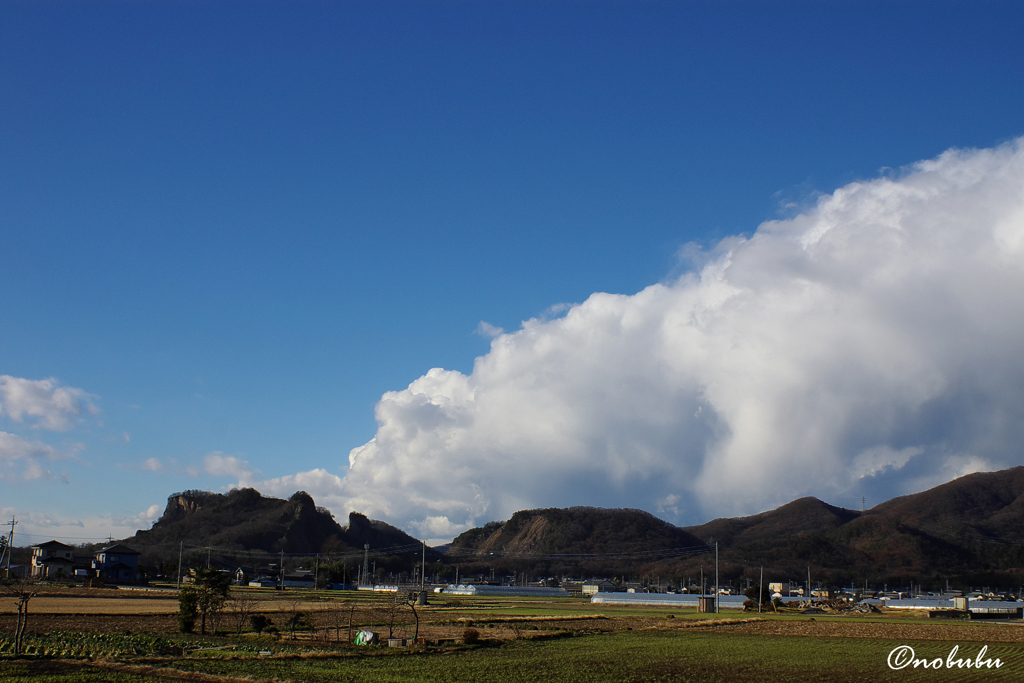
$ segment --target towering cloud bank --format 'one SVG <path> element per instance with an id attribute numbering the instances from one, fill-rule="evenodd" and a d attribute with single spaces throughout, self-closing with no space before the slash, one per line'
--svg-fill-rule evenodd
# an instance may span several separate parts
<path id="1" fill-rule="evenodd" d="M 642 507 L 682 522 L 701 521 L 711 515 L 752 513 L 808 493 L 850 505 L 924 488 L 970 471 L 1021 464 L 1024 431 L 1024 139 L 996 149 L 948 152 L 898 175 L 847 185 L 792 220 L 766 222 L 750 237 L 727 238 L 706 254 L 699 270 L 630 296 L 596 293 L 557 320 L 527 320 L 519 331 L 495 336 L 488 354 L 477 359 L 470 375 L 434 368 L 401 391 L 386 393 L 376 407 L 377 435 L 350 453 L 348 472 L 333 491 L 348 507 L 393 520 L 430 537 L 447 537 L 468 525 L 505 517 L 521 508 L 578 504 Z"/>

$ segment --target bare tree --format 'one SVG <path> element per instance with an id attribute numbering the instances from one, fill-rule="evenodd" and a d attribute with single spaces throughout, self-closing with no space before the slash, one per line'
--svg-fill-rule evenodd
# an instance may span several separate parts
<path id="1" fill-rule="evenodd" d="M 229 602 L 229 613 L 236 629 L 236 634 L 241 634 L 244 627 L 250 623 L 250 618 L 253 613 L 258 602 L 256 598 L 246 595 L 241 595 L 237 594 Z"/>
<path id="2" fill-rule="evenodd" d="M 369 621 L 374 624 L 388 624 L 388 638 L 394 638 L 396 623 L 400 621 L 399 617 L 406 603 L 404 595 L 394 592 L 375 595 L 375 599 L 369 608 Z"/>
<path id="3" fill-rule="evenodd" d="M 413 638 L 414 642 L 419 636 L 419 617 L 416 608 L 416 603 L 419 597 L 418 593 L 414 592 L 410 592 L 407 597 L 407 603 L 411 609 L 415 620 L 415 629 Z"/>
<path id="4" fill-rule="evenodd" d="M 325 641 L 329 639 L 329 634 L 332 628 L 335 632 L 335 641 L 341 643 L 341 632 L 344 624 L 343 613 L 345 605 L 337 601 L 332 600 L 324 613 L 324 626 L 325 632 L 324 637 Z M 349 630 L 351 630 L 351 612 L 354 612 L 354 606 L 352 606 L 349 618 Z"/>
<path id="5" fill-rule="evenodd" d="M 389 639 L 393 638 L 396 619 L 405 603 L 405 599 L 396 592 L 389 595 L 385 605 L 385 610 L 388 618 L 389 630 Z"/>
<path id="6" fill-rule="evenodd" d="M 347 643 L 350 644 L 353 642 L 353 621 L 355 609 L 355 605 L 351 605 L 349 614 L 348 623 Z M 339 635 L 340 638 L 340 632 Z"/>
<path id="7" fill-rule="evenodd" d="M 310 609 L 305 615 L 304 621 L 310 633 L 311 640 L 316 641 L 323 640 L 320 631 L 323 621 L 323 616 L 321 610 L 317 609 Z"/>
<path id="8" fill-rule="evenodd" d="M 15 634 L 14 655 L 21 655 L 24 634 L 27 627 L 29 613 L 28 608 L 29 601 L 38 594 L 36 584 L 24 578 L 13 580 L 8 578 L 1 583 L 5 592 L 12 594 L 17 597 L 17 621 Z"/>
<path id="9" fill-rule="evenodd" d="M 320 614 L 320 620 L 324 630 L 323 639 L 325 643 L 330 641 L 331 631 L 334 630 L 336 634 L 339 634 L 340 628 L 340 606 L 337 602 L 332 600 L 327 603 L 324 609 Z"/>
<path id="10" fill-rule="evenodd" d="M 290 638 L 295 641 L 295 634 L 296 628 L 300 627 L 307 623 L 307 614 L 299 609 L 302 603 L 301 599 L 294 599 L 288 602 L 288 618 L 286 623 L 289 628 Z"/>

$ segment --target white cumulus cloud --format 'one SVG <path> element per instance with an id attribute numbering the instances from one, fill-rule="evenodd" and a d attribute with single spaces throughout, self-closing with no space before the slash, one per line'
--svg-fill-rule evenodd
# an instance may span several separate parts
<path id="1" fill-rule="evenodd" d="M 480 321 L 475 331 L 479 335 L 488 338 L 494 338 L 504 333 L 504 329 L 490 324 L 484 321 Z"/>
<path id="2" fill-rule="evenodd" d="M 321 468 L 312 470 L 291 475 L 259 481 L 246 483 L 240 481 L 238 486 L 251 486 L 266 495 L 287 498 L 297 491 L 302 490 L 310 494 L 319 506 L 323 506 L 337 510 L 343 510 L 348 501 L 343 494 L 343 479 Z"/>
<path id="3" fill-rule="evenodd" d="M 1024 141 L 993 149 L 953 150 L 888 177 L 845 185 L 793 219 L 766 222 L 752 235 L 727 238 L 700 258 L 700 270 L 629 296 L 597 292 L 556 319 L 538 318 L 493 339 L 489 353 L 477 359 L 470 375 L 435 367 L 403 390 L 386 393 L 376 407 L 377 433 L 370 442 L 352 450 L 339 495 L 346 505 L 423 532 L 506 518 L 520 508 L 582 504 L 639 507 L 671 516 L 680 523 L 699 523 L 714 515 L 753 513 L 807 494 L 858 507 L 863 494 L 876 502 L 969 472 L 1022 464 L 1024 437 Z"/>
<path id="4" fill-rule="evenodd" d="M 74 387 L 60 386 L 55 379 L 32 380 L 5 375 L 0 375 L 0 414 L 5 414 L 15 422 L 22 423 L 27 418 L 34 420 L 34 427 L 55 431 L 68 431 L 83 414 L 95 415 L 100 411 L 93 402 L 94 397 L 82 390 Z"/>
<path id="5" fill-rule="evenodd" d="M 245 486 L 254 480 L 258 473 L 250 467 L 248 462 L 237 457 L 226 455 L 222 452 L 216 451 L 206 455 L 203 463 L 205 473 L 214 476 L 225 476 L 238 479 L 240 485 Z"/>

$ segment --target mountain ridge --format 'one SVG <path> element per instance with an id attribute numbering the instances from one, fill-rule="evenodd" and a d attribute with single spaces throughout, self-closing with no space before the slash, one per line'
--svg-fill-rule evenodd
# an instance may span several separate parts
<path id="1" fill-rule="evenodd" d="M 492 522 L 459 535 L 452 543 L 448 558 L 463 563 L 531 564 L 535 571 L 551 571 L 558 567 L 575 571 L 602 570 L 609 574 L 693 577 L 709 565 L 707 554 L 683 552 L 686 546 L 710 548 L 717 544 L 723 578 L 751 577 L 756 568 L 797 579 L 810 572 L 836 582 L 895 582 L 908 578 L 1024 574 L 1024 470 L 1023 466 L 995 472 L 971 474 L 921 492 L 895 498 L 863 511 L 842 508 L 811 497 L 800 498 L 768 511 L 744 517 L 721 518 L 697 525 L 674 527 L 646 512 L 596 508 L 546 508 L 516 512 L 507 522 Z M 570 562 L 558 554 L 586 554 L 588 559 Z M 595 519 L 567 522 L 573 511 Z M 631 530 L 642 530 L 627 542 Z"/>
<path id="2" fill-rule="evenodd" d="M 291 555 L 345 554 L 352 555 L 361 554 L 368 543 L 377 553 L 421 554 L 422 542 L 388 523 L 371 519 L 358 512 L 350 512 L 347 526 L 340 525 L 329 510 L 317 506 L 309 493 L 298 491 L 287 500 L 264 496 L 253 488 L 234 489 L 226 494 L 195 490 L 172 494 L 168 499 L 164 512 L 149 530 L 140 530 L 133 536 L 121 541 L 153 557 L 167 561 L 169 551 L 183 546 L 216 548 L 218 554 L 244 556 L 248 553 L 285 553 Z M 440 559 L 440 553 L 426 548 L 425 553 L 433 560 Z"/>
<path id="3" fill-rule="evenodd" d="M 491 572 L 498 568 L 547 576 L 575 574 L 693 576 L 710 563 L 706 551 L 717 543 L 723 578 L 746 576 L 760 566 L 777 576 L 804 577 L 808 571 L 837 582 L 881 582 L 909 577 L 965 576 L 998 573 L 1024 576 L 1024 465 L 1002 471 L 970 474 L 921 492 L 895 498 L 863 511 L 841 508 L 812 497 L 800 498 L 771 510 L 743 517 L 713 519 L 705 524 L 678 527 L 638 509 L 585 507 L 520 510 L 504 521 L 495 521 L 463 532 L 442 552 L 426 549 L 429 561 L 458 565 L 468 571 Z M 366 543 L 376 552 L 420 555 L 423 543 L 396 527 L 352 511 L 344 527 L 302 490 L 287 500 L 265 497 L 253 489 L 238 489 L 225 494 L 191 490 L 170 496 L 164 513 L 151 529 L 124 541 L 166 555 L 183 544 L 212 546 L 224 551 L 304 554 L 362 555 Z"/>

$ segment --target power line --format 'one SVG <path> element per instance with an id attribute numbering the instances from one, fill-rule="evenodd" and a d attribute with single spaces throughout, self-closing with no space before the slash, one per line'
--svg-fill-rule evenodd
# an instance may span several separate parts
<path id="1" fill-rule="evenodd" d="M 35 538 L 43 538 L 57 540 L 63 539 L 68 540 L 85 540 L 104 541 L 108 538 L 107 536 L 101 537 L 88 537 L 66 536 L 58 536 L 24 532 L 20 535 Z"/>

